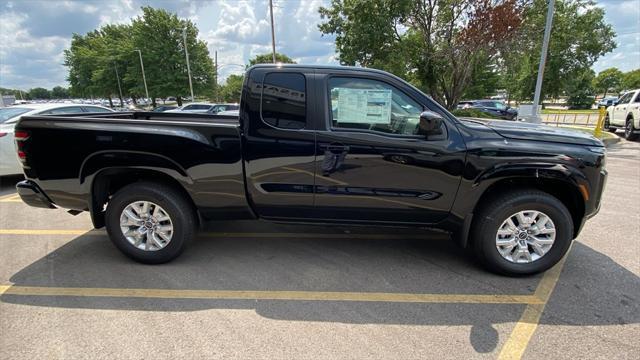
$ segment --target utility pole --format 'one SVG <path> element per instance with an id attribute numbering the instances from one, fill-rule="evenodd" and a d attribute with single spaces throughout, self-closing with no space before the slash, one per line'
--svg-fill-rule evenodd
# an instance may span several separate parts
<path id="1" fill-rule="evenodd" d="M 123 107 L 123 97 L 120 80 L 119 78 L 117 66 L 117 64 L 114 60 L 114 66 L 117 80 L 119 92 L 120 98 L 120 106 Z"/>
<path id="2" fill-rule="evenodd" d="M 271 27 L 272 48 L 272 61 L 275 65 L 276 61 L 275 38 L 274 20 L 273 11 L 273 5 L 272 0 L 269 0 L 270 13 Z"/>
<path id="3" fill-rule="evenodd" d="M 555 0 L 548 0 L 548 9 L 543 40 L 537 79 L 535 89 L 532 113 L 532 122 L 541 123 L 541 119 L 538 113 L 538 106 L 540 102 L 541 89 L 542 85 L 549 42 L 553 19 Z"/>
<path id="4" fill-rule="evenodd" d="M 217 49 L 214 53 L 214 64 L 215 68 L 214 81 L 214 88 L 216 97 L 216 101 L 219 102 L 218 83 L 218 64 Z"/>
<path id="5" fill-rule="evenodd" d="M 133 51 L 135 51 L 138 52 L 139 56 L 142 73 L 145 90 L 147 100 L 150 100 L 148 91 L 145 73 L 143 62 L 141 54 L 141 50 L 137 49 Z"/>
<path id="6" fill-rule="evenodd" d="M 183 31 L 183 40 L 185 51 L 187 67 L 188 72 L 189 82 L 191 97 L 191 102 L 195 101 L 192 84 L 192 81 L 190 67 L 188 51 L 187 46 L 187 41 L 186 28 L 184 28 Z"/>

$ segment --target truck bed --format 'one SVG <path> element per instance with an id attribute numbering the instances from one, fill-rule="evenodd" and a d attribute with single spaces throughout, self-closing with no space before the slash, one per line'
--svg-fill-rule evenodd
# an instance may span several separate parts
<path id="1" fill-rule="evenodd" d="M 245 196 L 239 124 L 237 117 L 200 114 L 137 112 L 120 112 L 122 113 L 80 114 L 60 116 L 38 116 L 22 117 L 15 129 L 28 132 L 29 140 L 25 142 L 26 163 L 25 176 L 44 190 L 53 204 L 69 209 L 102 211 L 102 207 L 108 199 L 92 199 L 92 188 L 110 186 L 110 179 L 116 181 L 118 173 L 135 171 L 146 176 L 179 182 L 191 198 L 203 217 L 227 218 L 252 217 Z"/>

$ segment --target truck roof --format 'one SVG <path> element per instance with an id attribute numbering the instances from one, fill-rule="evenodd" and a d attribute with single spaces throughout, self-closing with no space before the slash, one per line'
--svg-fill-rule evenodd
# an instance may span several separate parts
<path id="1" fill-rule="evenodd" d="M 257 64 L 250 67 L 248 71 L 255 68 L 274 68 L 272 67 L 281 68 L 304 69 L 318 69 L 341 70 L 346 70 L 368 72 L 375 72 L 388 75 L 389 73 L 378 69 L 355 66 L 329 65 L 315 65 L 293 64 L 277 63 L 275 64 L 271 63 L 266 64 Z"/>

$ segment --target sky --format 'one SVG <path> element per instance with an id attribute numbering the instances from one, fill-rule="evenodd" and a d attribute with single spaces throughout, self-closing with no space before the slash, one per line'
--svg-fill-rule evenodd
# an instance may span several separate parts
<path id="1" fill-rule="evenodd" d="M 199 29 L 199 38 L 207 42 L 211 57 L 217 49 L 220 77 L 222 81 L 230 74 L 239 74 L 244 69 L 237 64 L 246 64 L 254 55 L 271 52 L 268 0 L 228 1 L 186 0 L 93 0 L 76 1 L 0 0 L 0 87 L 26 90 L 35 87 L 69 86 L 66 80 L 67 70 L 63 65 L 63 50 L 69 47 L 73 33 L 84 34 L 103 25 L 111 23 L 127 23 L 141 13 L 140 7 L 147 5 L 177 13 L 180 17 L 191 19 Z M 328 5 L 329 0 L 274 0 L 277 51 L 286 54 L 301 64 L 337 64 L 333 36 L 322 35 L 317 26 L 321 21 L 317 8 Z M 598 60 L 593 67 L 596 72 L 609 67 L 617 67 L 623 71 L 640 68 L 640 0 L 600 0 L 597 5 L 606 9 L 606 19 L 613 27 L 617 34 L 617 49 Z"/>

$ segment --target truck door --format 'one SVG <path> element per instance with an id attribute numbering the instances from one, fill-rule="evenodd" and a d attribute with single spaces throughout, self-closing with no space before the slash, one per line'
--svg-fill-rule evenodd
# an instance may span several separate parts
<path id="1" fill-rule="evenodd" d="M 315 149 L 315 133 L 308 124 L 309 113 L 311 109 L 308 102 L 308 78 L 311 74 L 274 67 L 264 68 L 257 67 L 250 71 L 244 85 L 240 120 L 243 133 L 243 152 L 248 198 L 258 215 L 267 218 L 306 218 L 311 215 L 313 204 L 314 165 Z"/>
<path id="2" fill-rule="evenodd" d="M 354 73 L 348 76 L 327 75 L 322 82 L 324 90 L 326 109 L 326 129 L 317 133 L 315 202 L 316 218 L 357 222 L 402 223 L 434 223 L 444 218 L 451 209 L 460 181 L 465 158 L 465 145 L 453 122 L 443 125 L 443 134 L 429 139 L 420 134 L 419 123 L 420 112 L 427 109 L 428 98 L 394 78 L 366 77 L 366 73 L 360 74 Z"/>

